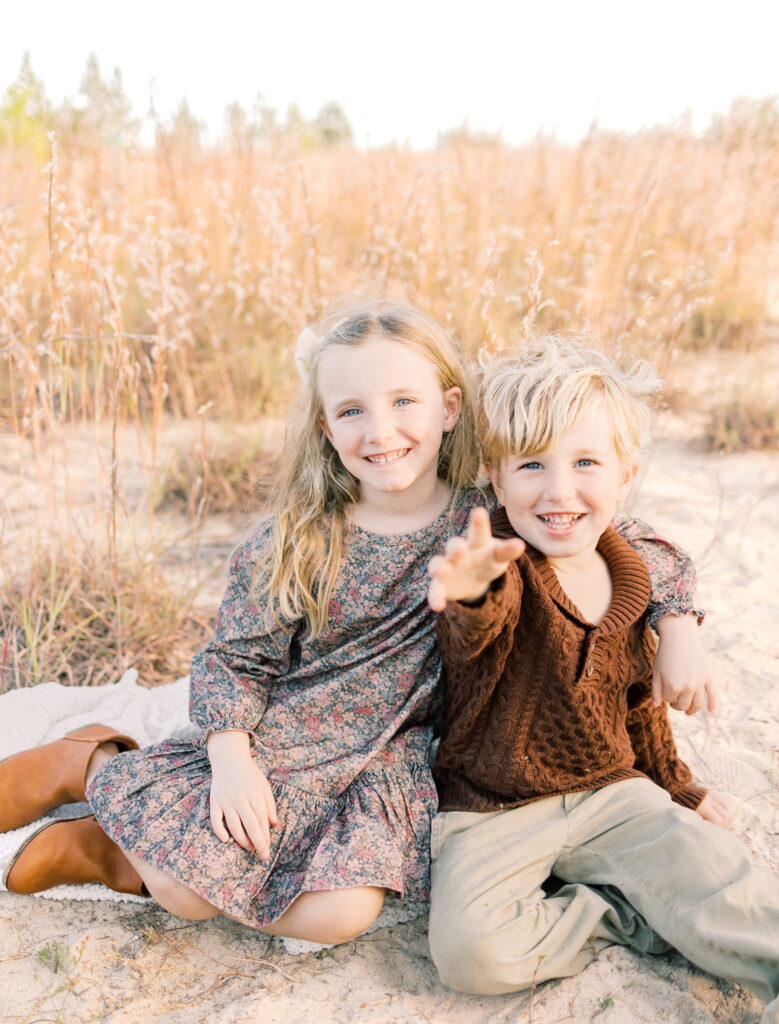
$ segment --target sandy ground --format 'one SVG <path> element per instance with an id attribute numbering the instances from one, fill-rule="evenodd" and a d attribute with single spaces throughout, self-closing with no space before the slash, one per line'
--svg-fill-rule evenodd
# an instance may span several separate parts
<path id="1" fill-rule="evenodd" d="M 614 946 L 576 978 L 542 985 L 535 992 L 499 997 L 471 997 L 453 994 L 440 984 L 428 956 L 424 918 L 377 931 L 336 949 L 292 957 L 281 943 L 224 920 L 190 925 L 148 905 L 56 901 L 0 894 L 0 1019 L 4 1022 L 185 1022 L 373 1022 L 574 1022 L 700 1024 L 758 1021 L 762 1006 L 750 993 L 690 967 L 681 956 L 647 957 Z M 734 827 L 768 871 L 779 876 L 779 690 L 774 638 L 779 612 L 776 582 L 779 510 L 776 455 L 757 453 L 721 457 L 703 454 L 689 443 L 690 422 L 666 416 L 633 509 L 693 553 L 700 570 L 700 601 L 710 611 L 703 631 L 706 646 L 718 658 L 722 675 L 720 708 L 715 716 L 672 717 L 679 745 L 699 778 L 735 794 L 739 807 Z"/>

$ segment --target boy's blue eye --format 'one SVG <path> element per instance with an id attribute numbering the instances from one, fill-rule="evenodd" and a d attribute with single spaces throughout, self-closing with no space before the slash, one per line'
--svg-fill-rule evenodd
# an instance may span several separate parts
<path id="1" fill-rule="evenodd" d="M 517 468 L 518 470 L 527 469 L 533 469 L 533 470 L 541 468 L 540 462 L 534 461 L 518 465 Z"/>
<path id="2" fill-rule="evenodd" d="M 405 398 L 400 398 L 396 400 L 396 404 L 400 406 L 405 406 L 411 404 L 411 399 Z"/>
<path id="3" fill-rule="evenodd" d="M 590 466 L 596 465 L 595 460 L 588 458 L 582 458 L 577 461 L 577 465 L 589 467 Z"/>

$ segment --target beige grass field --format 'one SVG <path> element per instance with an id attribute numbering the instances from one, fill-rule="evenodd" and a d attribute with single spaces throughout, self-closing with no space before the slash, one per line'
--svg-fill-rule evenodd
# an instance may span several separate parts
<path id="1" fill-rule="evenodd" d="M 176 678 L 211 625 L 229 552 L 269 492 L 284 413 L 294 386 L 292 351 L 298 330 L 333 297 L 352 289 L 378 289 L 410 298 L 449 325 L 474 355 L 518 343 L 530 328 L 590 330 L 612 349 L 650 357 L 665 376 L 667 403 L 632 509 L 691 552 L 699 568 L 705 644 L 722 665 L 722 705 L 715 717 L 673 718 L 680 745 L 698 776 L 734 793 L 740 804 L 734 827 L 770 872 L 779 873 L 779 704 L 774 637 L 777 615 L 777 389 L 779 374 L 779 120 L 770 106 L 734 112 L 703 140 L 672 128 L 634 137 L 594 136 L 573 147 L 542 139 L 522 150 L 461 139 L 430 153 L 303 149 L 293 140 L 206 152 L 172 135 L 149 151 L 55 141 L 47 158 L 23 147 L 0 146 L 0 692 L 49 680 L 82 686 L 110 682 L 134 666 L 147 686 Z M 688 967 L 680 957 L 648 958 L 613 948 L 579 977 L 500 999 L 455 996 L 439 984 L 427 955 L 424 918 L 378 931 L 332 951 L 292 958 L 280 944 L 224 921 L 194 926 L 143 906 L 29 900 L 0 894 L 0 1021 L 32 1022 L 473 1021 L 709 1024 L 758 1020 L 759 1004 L 748 994 Z"/>

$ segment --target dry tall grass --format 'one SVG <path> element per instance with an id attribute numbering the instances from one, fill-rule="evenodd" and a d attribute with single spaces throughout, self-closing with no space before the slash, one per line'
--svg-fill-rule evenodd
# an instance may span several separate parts
<path id="1" fill-rule="evenodd" d="M 194 636 L 192 594 L 180 592 L 160 571 L 176 528 L 159 506 L 177 494 L 195 534 L 212 506 L 229 506 L 245 471 L 264 476 L 249 429 L 236 450 L 213 461 L 212 421 L 249 424 L 281 412 L 293 383 L 291 341 L 332 296 L 361 287 L 403 294 L 448 324 L 472 351 L 513 343 L 530 324 L 591 330 L 619 349 L 649 355 L 672 382 L 679 349 L 758 345 L 777 314 L 779 270 L 779 126 L 773 108 L 754 108 L 748 118 L 734 116 L 704 141 L 672 128 L 634 137 L 594 136 L 573 147 L 542 139 L 522 149 L 457 141 L 435 152 L 329 150 L 306 154 L 287 140 L 272 152 L 252 148 L 204 152 L 186 140 L 162 139 L 155 152 L 103 148 L 57 152 L 42 166 L 31 152 L 0 148 L 0 466 L 4 587 L 0 599 L 0 686 L 26 685 L 50 678 L 79 682 L 105 680 L 129 664 L 141 664 L 147 683 L 182 670 Z M 193 423 L 185 458 L 166 449 L 169 423 L 182 419 Z"/>

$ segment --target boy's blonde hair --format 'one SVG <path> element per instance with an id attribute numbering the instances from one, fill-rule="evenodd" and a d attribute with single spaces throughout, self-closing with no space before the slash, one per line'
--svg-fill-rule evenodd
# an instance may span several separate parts
<path id="1" fill-rule="evenodd" d="M 271 549 L 266 560 L 258 566 L 253 590 L 265 590 L 283 619 L 305 619 L 311 636 L 319 635 L 326 624 L 329 601 L 341 561 L 344 523 L 348 510 L 360 497 L 360 482 L 344 466 L 322 427 L 324 411 L 317 385 L 318 369 L 322 354 L 333 346 L 356 346 L 369 338 L 381 337 L 407 345 L 423 354 L 437 368 L 442 392 L 456 386 L 462 390 L 462 409 L 454 428 L 443 435 L 438 458 L 438 475 L 455 490 L 475 484 L 479 465 L 474 409 L 474 390 L 469 366 L 453 336 L 429 316 L 404 301 L 376 299 L 339 304 L 316 325 L 314 343 L 303 364 L 303 384 L 290 419 L 282 455 L 282 474 L 275 498 Z"/>
<path id="2" fill-rule="evenodd" d="M 628 369 L 623 369 L 610 357 L 581 338 L 550 335 L 528 341 L 518 353 L 493 360 L 482 369 L 480 392 L 480 431 L 485 463 L 497 466 L 510 455 L 531 455 L 551 448 L 572 428 L 580 416 L 602 400 L 614 423 L 616 450 L 623 465 L 636 465 L 648 440 L 652 404 L 661 387 L 661 382 L 651 365 L 644 361 L 634 361 Z"/>

